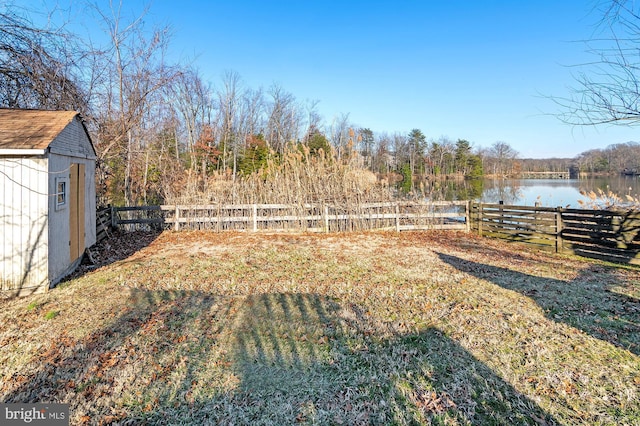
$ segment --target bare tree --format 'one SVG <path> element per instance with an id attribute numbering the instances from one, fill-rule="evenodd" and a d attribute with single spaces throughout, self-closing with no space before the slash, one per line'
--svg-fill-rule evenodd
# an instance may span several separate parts
<path id="1" fill-rule="evenodd" d="M 194 154 L 194 147 L 196 143 L 200 138 L 203 126 L 210 123 L 212 117 L 213 101 L 211 90 L 208 84 L 204 82 L 196 69 L 190 68 L 182 71 L 168 88 L 167 94 L 168 96 L 167 102 L 173 105 L 181 119 L 184 130 L 186 140 L 185 147 L 190 159 L 189 163 L 192 168 L 197 166 Z M 177 158 L 179 154 L 179 139 L 176 135 L 175 140 L 176 146 L 174 151 Z"/>
<path id="2" fill-rule="evenodd" d="M 118 169 L 118 162 L 122 167 L 121 174 L 117 173 L 112 174 L 116 180 L 122 179 L 123 202 L 126 206 L 134 203 L 133 186 L 135 156 L 145 150 L 147 130 L 154 128 L 150 123 L 154 109 L 161 101 L 160 93 L 178 74 L 176 69 L 167 66 L 164 57 L 169 38 L 169 29 L 165 27 L 145 32 L 143 18 L 146 12 L 129 20 L 122 15 L 122 3 L 117 4 L 111 3 L 107 11 L 94 4 L 94 9 L 106 27 L 110 42 L 103 54 L 104 62 L 107 72 L 99 94 L 103 101 L 103 107 L 96 118 L 100 131 L 99 140 L 99 152 L 102 161 Z M 114 156 L 108 156 L 114 148 Z"/>
<path id="3" fill-rule="evenodd" d="M 335 148 L 338 161 L 341 161 L 348 153 L 349 149 L 348 145 L 349 141 L 349 130 L 352 126 L 349 120 L 349 114 L 343 113 L 333 119 L 328 131 L 330 141 Z"/>
<path id="4" fill-rule="evenodd" d="M 265 104 L 263 91 L 260 89 L 255 90 L 249 89 L 243 92 L 240 117 L 241 125 L 241 132 L 245 139 L 249 136 L 259 134 L 264 132 L 264 110 Z"/>
<path id="5" fill-rule="evenodd" d="M 490 162 L 490 166 L 493 170 L 493 174 L 497 176 L 503 176 L 512 172 L 514 162 L 518 156 L 518 152 L 511 147 L 507 142 L 499 141 L 493 144 L 486 153 Z"/>
<path id="6" fill-rule="evenodd" d="M 238 147 L 240 150 L 239 161 L 245 160 L 245 165 L 249 163 L 255 164 L 255 159 L 251 156 L 254 155 L 257 141 L 262 141 L 264 136 L 264 95 L 261 89 L 256 90 L 246 89 L 242 94 L 240 101 L 240 106 L 238 112 Z M 238 163 L 234 171 L 234 182 L 237 174 L 240 169 Z M 248 153 L 252 148 L 254 151 Z"/>
<path id="7" fill-rule="evenodd" d="M 37 28 L 27 19 L 20 16 L 9 8 L 0 14 L 0 105 L 13 108 L 71 109 L 85 112 L 87 108 L 87 100 L 82 88 L 78 83 L 79 63 L 82 53 L 72 37 L 60 28 L 54 29 Z"/>
<path id="8" fill-rule="evenodd" d="M 596 125 L 610 123 L 632 125 L 640 124 L 640 4 L 627 0 L 610 0 L 602 3 L 596 9 L 602 16 L 596 37 L 585 42 L 589 51 L 595 58 L 593 62 L 576 66 L 578 70 L 575 77 L 576 84 L 567 98 L 553 98 L 562 108 L 559 118 L 564 122 L 576 125 Z"/>
<path id="9" fill-rule="evenodd" d="M 381 133 L 376 139 L 375 149 L 372 171 L 386 174 L 390 172 L 395 168 L 394 159 L 392 154 L 393 138 L 387 133 Z"/>
<path id="10" fill-rule="evenodd" d="M 293 95 L 287 92 L 278 85 L 274 83 L 268 91 L 271 100 L 267 105 L 267 113 L 268 119 L 266 133 L 266 139 L 272 148 L 276 150 L 279 154 L 283 154 L 288 143 L 295 141 L 300 133 L 299 127 L 302 120 L 300 109 Z"/>
<path id="11" fill-rule="evenodd" d="M 220 127 L 222 132 L 222 138 L 220 145 L 222 152 L 222 165 L 223 169 L 227 169 L 227 153 L 231 150 L 232 158 L 232 168 L 234 178 L 237 170 L 237 160 L 240 143 L 239 138 L 239 132 L 238 113 L 241 94 L 241 79 L 239 74 L 234 71 L 226 71 L 223 75 L 222 79 L 223 87 L 217 92 L 218 100 L 218 107 Z"/>
<path id="12" fill-rule="evenodd" d="M 393 162 L 396 168 L 399 169 L 403 163 L 409 163 L 409 153 L 407 147 L 407 136 L 397 132 L 393 136 L 393 140 L 392 144 L 393 148 L 393 156 L 394 154 Z"/>
<path id="13" fill-rule="evenodd" d="M 436 141 L 432 141 L 429 146 L 428 153 L 428 162 L 432 168 L 431 172 L 436 175 L 444 174 L 448 174 L 452 172 L 452 165 L 455 153 L 455 143 L 447 137 L 443 136 Z"/>
<path id="14" fill-rule="evenodd" d="M 307 120 L 307 130 L 304 137 L 304 143 L 308 143 L 311 134 L 313 129 L 320 129 L 321 127 L 322 118 L 317 108 L 319 101 L 317 100 L 310 101 L 308 100 L 305 104 L 305 108 Z"/>

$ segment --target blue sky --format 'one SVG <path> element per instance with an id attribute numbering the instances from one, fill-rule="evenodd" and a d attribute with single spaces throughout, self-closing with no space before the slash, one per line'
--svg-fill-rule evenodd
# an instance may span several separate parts
<path id="1" fill-rule="evenodd" d="M 591 11 L 595 3 L 589 0 L 537 1 L 440 1 L 228 0 L 193 1 L 157 0 L 150 2 L 123 0 L 126 9 L 140 12 L 142 4 L 150 5 L 147 23 L 172 26 L 171 58 L 178 62 L 192 61 L 206 79 L 217 85 L 225 71 L 237 71 L 247 88 L 266 88 L 276 83 L 302 101 L 319 101 L 318 109 L 327 123 L 340 114 L 348 113 L 351 123 L 380 132 L 408 132 L 414 128 L 420 128 L 429 140 L 443 137 L 468 139 L 475 147 L 487 147 L 497 141 L 508 142 L 523 158 L 572 157 L 586 150 L 640 139 L 633 128 L 616 126 L 576 127 L 563 124 L 554 116 L 559 108 L 548 98 L 567 96 L 569 87 L 574 83 L 572 66 L 590 60 L 581 41 L 592 36 L 599 15 Z M 58 0 L 61 7 L 80 8 L 78 0 Z"/>

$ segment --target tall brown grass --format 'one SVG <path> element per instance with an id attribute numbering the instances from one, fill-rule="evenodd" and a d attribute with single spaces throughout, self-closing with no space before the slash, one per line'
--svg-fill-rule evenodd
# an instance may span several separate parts
<path id="1" fill-rule="evenodd" d="M 181 190 L 168 195 L 166 204 L 280 204 L 299 205 L 321 203 L 328 203 L 347 206 L 370 202 L 390 201 L 394 199 L 394 189 L 382 181 L 377 179 L 375 174 L 361 167 L 362 160 L 356 153 L 345 161 L 337 161 L 331 153 L 325 153 L 321 150 L 316 154 L 312 154 L 307 147 L 289 149 L 282 157 L 271 156 L 262 168 L 248 175 L 215 174 L 203 180 L 201 176 L 188 175 L 181 184 Z"/>
<path id="2" fill-rule="evenodd" d="M 270 155 L 261 168 L 249 174 L 218 173 L 205 178 L 196 173 L 188 174 L 168 192 L 164 204 L 176 207 L 163 209 L 164 218 L 175 229 L 250 230 L 268 230 L 345 232 L 375 229 L 423 229 L 443 225 L 450 219 L 435 212 L 464 211 L 464 206 L 432 205 L 426 203 L 422 192 L 401 195 L 404 202 L 398 204 L 399 198 L 398 190 L 386 178 L 378 179 L 375 174 L 364 168 L 362 158 L 355 151 L 338 162 L 334 152 L 326 153 L 320 149 L 315 153 L 305 146 L 293 146 L 282 156 Z M 141 212 L 128 212 L 128 220 L 136 216 Z"/>
<path id="3" fill-rule="evenodd" d="M 595 210 L 605 209 L 614 210 L 619 209 L 636 210 L 640 209 L 640 198 L 628 194 L 621 196 L 610 190 L 607 185 L 606 191 L 598 188 L 594 192 L 593 190 L 589 191 L 581 189 L 580 193 L 582 196 L 587 198 L 587 200 L 578 200 L 578 204 L 583 208 Z"/>

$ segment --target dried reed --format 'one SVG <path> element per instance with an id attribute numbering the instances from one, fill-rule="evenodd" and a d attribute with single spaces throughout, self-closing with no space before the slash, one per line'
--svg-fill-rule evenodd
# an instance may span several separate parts
<path id="1" fill-rule="evenodd" d="M 358 167 L 359 157 L 356 153 L 346 162 L 338 162 L 331 153 L 320 152 L 316 155 L 312 155 L 307 147 L 303 146 L 299 149 L 291 148 L 282 157 L 270 156 L 265 166 L 252 174 L 233 176 L 223 173 L 216 174 L 203 181 L 200 176 L 190 175 L 182 186 L 184 190 L 166 200 L 167 204 L 281 204 L 298 205 L 324 203 L 328 202 L 347 205 L 369 202 L 392 201 L 395 194 L 393 189 L 379 182 L 372 172 Z"/>

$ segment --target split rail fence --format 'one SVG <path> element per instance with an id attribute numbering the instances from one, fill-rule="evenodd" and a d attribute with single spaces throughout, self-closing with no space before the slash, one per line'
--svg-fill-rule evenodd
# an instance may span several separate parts
<path id="1" fill-rule="evenodd" d="M 113 227 L 112 220 L 112 215 L 113 207 L 105 207 L 97 210 L 96 215 L 96 233 L 97 241 L 100 241 L 109 236 L 111 231 Z"/>
<path id="2" fill-rule="evenodd" d="M 614 262 L 640 265 L 640 211 L 632 210 L 625 211 L 576 209 L 517 206 L 498 204 L 487 204 L 472 202 L 470 206 L 470 229 L 485 237 L 491 237 L 532 244 L 540 248 L 562 253 L 572 254 Z"/>
<path id="3" fill-rule="evenodd" d="M 468 217 L 468 202 L 464 201 L 423 203 L 405 202 L 387 202 L 362 204 L 352 207 L 327 204 L 311 204 L 299 205 L 277 204 L 207 205 L 173 205 L 118 207 L 112 207 L 109 214 L 111 227 L 124 227 L 128 229 L 206 229 L 218 231 L 234 230 L 239 231 L 281 231 L 336 232 L 381 229 L 409 230 L 432 229 L 469 230 Z"/>
<path id="4" fill-rule="evenodd" d="M 264 231 L 278 232 L 295 231 L 318 232 L 341 232 L 365 230 L 420 230 L 441 229 L 471 231 L 483 236 L 530 244 L 542 249 L 571 254 L 614 262 L 640 265 L 640 211 L 594 210 L 524 206 L 459 201 L 422 203 L 402 202 L 370 203 L 350 208 L 327 204 L 312 205 L 260 204 L 232 205 L 175 205 L 120 207 L 111 207 L 97 211 L 97 240 L 105 238 L 113 228 L 136 229 L 163 229 L 184 230 L 207 229 L 217 231 L 229 230 L 255 232 Z"/>

